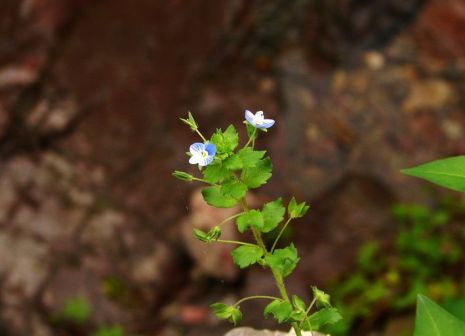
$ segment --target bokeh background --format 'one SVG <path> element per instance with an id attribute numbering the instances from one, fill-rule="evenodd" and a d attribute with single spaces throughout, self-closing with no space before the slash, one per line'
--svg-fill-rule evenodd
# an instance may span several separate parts
<path id="1" fill-rule="evenodd" d="M 311 211 L 285 234 L 295 242 L 302 260 L 287 284 L 290 290 L 310 300 L 310 283 L 328 291 L 347 319 L 333 331 L 337 335 L 408 335 L 413 320 L 415 293 L 422 292 L 460 314 L 464 307 L 464 202 L 459 195 L 400 174 L 400 168 L 465 151 L 465 2 L 461 0 L 229 0 L 133 0 L 1 0 L 0 5 L 0 336 L 106 335 L 221 336 L 230 326 L 211 317 L 208 305 L 216 301 L 232 301 L 247 295 L 276 293 L 270 274 L 256 266 L 241 272 L 233 266 L 227 249 L 219 245 L 206 250 L 191 237 L 192 227 L 210 227 L 225 215 L 203 204 L 198 196 L 198 185 L 179 181 L 170 176 L 173 169 L 195 171 L 184 154 L 196 136 L 178 120 L 192 110 L 205 135 L 232 123 L 241 129 L 244 109 L 261 110 L 278 122 L 257 144 L 268 150 L 274 162 L 274 174 L 268 185 L 253 194 L 256 203 L 292 195 L 311 204 Z M 276 328 L 274 322 L 262 319 L 263 302 L 243 304 L 245 326 Z"/>

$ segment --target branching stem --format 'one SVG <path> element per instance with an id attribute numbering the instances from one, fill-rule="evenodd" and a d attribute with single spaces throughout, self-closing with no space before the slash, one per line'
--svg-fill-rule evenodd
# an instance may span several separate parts
<path id="1" fill-rule="evenodd" d="M 215 240 L 215 242 L 222 243 L 226 243 L 242 245 L 247 246 L 257 247 L 257 245 L 255 244 L 248 243 L 232 240 L 227 240 L 217 239 L 219 240 Z"/>
<path id="2" fill-rule="evenodd" d="M 288 225 L 292 219 L 293 218 L 289 218 L 284 225 L 280 231 L 273 244 L 270 251 L 273 252 L 278 242 Z"/>
<path id="3" fill-rule="evenodd" d="M 251 296 L 243 298 L 238 301 L 234 304 L 234 306 L 238 306 L 242 302 L 254 299 L 261 299 L 278 300 L 283 300 L 281 299 L 276 297 L 270 296 L 266 296 L 259 295 L 255 296 Z"/>

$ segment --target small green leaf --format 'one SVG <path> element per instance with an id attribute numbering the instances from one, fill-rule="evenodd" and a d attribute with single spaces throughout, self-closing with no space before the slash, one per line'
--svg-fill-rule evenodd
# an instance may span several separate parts
<path id="1" fill-rule="evenodd" d="M 264 225 L 261 231 L 266 233 L 271 231 L 277 227 L 279 223 L 283 220 L 284 212 L 285 214 L 285 209 L 282 203 L 282 199 L 278 198 L 277 200 L 267 203 L 264 206 L 262 212 L 264 223 Z"/>
<path id="2" fill-rule="evenodd" d="M 297 250 L 293 244 L 285 248 L 273 250 L 273 254 L 268 254 L 265 258 L 267 265 L 277 272 L 283 277 L 287 276 L 293 271 L 296 266 L 299 259 L 297 254 Z"/>
<path id="3" fill-rule="evenodd" d="M 242 314 L 239 309 L 238 307 L 233 306 L 229 306 L 225 304 L 221 303 L 215 303 L 210 305 L 210 306 L 213 310 L 216 317 L 222 320 L 228 319 L 231 322 L 235 324 L 239 323 L 242 318 Z"/>
<path id="4" fill-rule="evenodd" d="M 195 229 L 194 227 L 193 232 L 195 237 L 199 240 L 203 242 L 208 242 L 209 240 L 206 233 L 203 231 L 199 229 Z"/>
<path id="5" fill-rule="evenodd" d="M 263 226 L 264 221 L 261 212 L 257 210 L 249 210 L 238 217 L 236 221 L 238 228 L 239 232 L 244 233 L 247 229 L 247 228 L 251 226 L 256 228 L 260 230 Z"/>
<path id="6" fill-rule="evenodd" d="M 458 191 L 465 192 L 465 156 L 455 156 L 426 163 L 410 168 L 401 170 L 401 172 L 407 175 L 418 177 L 447 188 Z"/>
<path id="7" fill-rule="evenodd" d="M 172 174 L 172 175 L 180 180 L 188 181 L 192 181 L 194 177 L 191 175 L 185 172 L 179 171 L 174 171 Z"/>
<path id="8" fill-rule="evenodd" d="M 307 212 L 309 208 L 309 206 L 304 202 L 303 202 L 299 204 L 297 203 L 294 197 L 292 197 L 292 198 L 288 205 L 288 214 L 290 218 L 299 218 L 304 216 Z"/>
<path id="9" fill-rule="evenodd" d="M 297 296 L 295 295 L 293 295 L 292 298 L 292 302 L 294 306 L 297 310 L 304 311 L 306 310 L 306 307 L 304 301 Z"/>
<path id="10" fill-rule="evenodd" d="M 250 188 L 257 188 L 266 183 L 272 175 L 271 170 L 272 172 L 272 165 L 271 160 L 268 156 L 267 158 L 261 160 L 257 163 L 255 167 L 243 169 L 241 176 L 241 180 Z"/>
<path id="11" fill-rule="evenodd" d="M 226 195 L 222 193 L 221 186 L 213 186 L 202 189 L 202 194 L 205 201 L 210 205 L 219 208 L 229 208 L 235 206 L 240 200 L 235 198 L 230 195 Z"/>
<path id="12" fill-rule="evenodd" d="M 207 166 L 205 170 L 203 171 L 204 177 L 205 180 L 210 183 L 218 183 L 231 176 L 231 173 L 227 170 L 225 166 L 220 163 L 215 163 Z"/>
<path id="13" fill-rule="evenodd" d="M 220 319 L 226 319 L 230 317 L 230 306 L 227 305 L 223 303 L 214 303 L 209 306 L 213 309 L 214 314 Z"/>
<path id="14" fill-rule="evenodd" d="M 303 323 L 302 326 L 305 331 L 314 331 L 319 330 L 323 326 L 327 324 L 333 324 L 339 321 L 342 317 L 336 308 L 323 308 L 306 318 Z"/>
<path id="15" fill-rule="evenodd" d="M 449 313 L 441 307 L 423 295 L 418 295 L 417 300 L 417 308 L 414 332 L 413 336 L 465 336 L 465 323 Z"/>
<path id="16" fill-rule="evenodd" d="M 223 132 L 219 129 L 215 132 L 211 138 L 211 142 L 214 143 L 217 149 L 217 153 L 220 157 L 222 154 L 231 154 L 237 146 L 239 139 L 238 134 L 236 130 L 233 125 L 231 125 Z"/>
<path id="17" fill-rule="evenodd" d="M 242 319 L 242 315 L 241 311 L 237 308 L 236 308 L 232 310 L 231 315 L 229 319 L 229 321 L 235 325 L 237 325 Z"/>
<path id="18" fill-rule="evenodd" d="M 188 113 L 188 117 L 186 119 L 180 118 L 181 122 L 182 121 L 186 124 L 194 131 L 196 131 L 198 128 L 198 126 L 193 116 L 190 111 Z"/>
<path id="19" fill-rule="evenodd" d="M 221 229 L 219 226 L 215 226 L 207 233 L 206 238 L 207 238 L 209 242 L 218 240 L 221 235 Z"/>
<path id="20" fill-rule="evenodd" d="M 330 301 L 330 295 L 326 294 L 326 293 L 319 289 L 315 286 L 312 286 L 313 297 L 316 299 L 317 304 L 318 308 L 320 306 L 329 307 L 331 306 Z"/>
<path id="21" fill-rule="evenodd" d="M 279 322 L 277 323 L 282 323 L 290 319 L 292 315 L 293 311 L 292 305 L 289 303 L 285 301 L 276 299 L 266 306 L 264 310 L 264 316 L 266 317 L 270 314 L 272 314 L 274 318 Z"/>
<path id="22" fill-rule="evenodd" d="M 262 258 L 263 254 L 263 250 L 258 246 L 252 246 L 244 245 L 237 248 L 231 252 L 232 257 L 235 264 L 239 266 L 240 268 L 244 268 L 249 266 L 257 262 Z"/>

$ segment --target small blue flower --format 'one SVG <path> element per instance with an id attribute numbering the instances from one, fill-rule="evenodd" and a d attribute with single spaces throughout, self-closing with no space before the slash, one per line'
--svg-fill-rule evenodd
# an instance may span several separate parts
<path id="1" fill-rule="evenodd" d="M 251 111 L 247 110 L 245 112 L 245 118 L 250 124 L 256 128 L 262 129 L 266 129 L 269 128 L 274 125 L 275 121 L 276 120 L 270 119 L 265 119 L 264 116 L 263 111 L 259 111 L 254 114 Z"/>
<path id="2" fill-rule="evenodd" d="M 190 157 L 189 162 L 191 164 L 197 164 L 200 166 L 206 166 L 210 164 L 214 159 L 216 152 L 216 146 L 212 143 L 202 144 L 204 143 L 195 143 L 191 145 L 189 150 L 192 156 Z"/>

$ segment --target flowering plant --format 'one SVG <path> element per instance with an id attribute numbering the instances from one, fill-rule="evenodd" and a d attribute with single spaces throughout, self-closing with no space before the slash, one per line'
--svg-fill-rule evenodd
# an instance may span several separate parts
<path id="1" fill-rule="evenodd" d="M 286 289 L 284 279 L 292 273 L 299 260 L 296 247 L 292 244 L 283 248 L 277 248 L 280 238 L 292 220 L 304 216 L 310 207 L 304 202 L 298 203 L 294 197 L 285 206 L 281 197 L 265 204 L 261 208 L 251 209 L 248 204 L 246 195 L 251 190 L 266 184 L 272 175 L 272 163 L 265 150 L 255 150 L 255 142 L 260 132 L 265 132 L 276 123 L 271 119 L 266 119 L 262 110 L 255 113 L 245 110 L 245 123 L 248 139 L 242 147 L 239 146 L 239 136 L 234 126 L 230 125 L 225 131 L 218 129 L 208 141 L 200 131 L 197 123 L 189 111 L 187 119 L 180 119 L 192 129 L 202 140 L 191 145 L 188 153 L 189 163 L 199 165 L 200 177 L 181 171 L 176 171 L 172 174 L 181 180 L 202 182 L 206 185 L 201 192 L 206 203 L 216 208 L 229 208 L 239 204 L 243 207 L 241 212 L 225 219 L 208 232 L 197 229 L 193 230 L 195 237 L 204 243 L 215 243 L 234 244 L 239 246 L 231 252 L 234 263 L 242 269 L 257 264 L 270 270 L 281 297 L 258 295 L 242 298 L 232 305 L 217 302 L 211 305 L 216 317 L 238 324 L 243 316 L 239 305 L 246 300 L 261 299 L 270 301 L 264 310 L 265 317 L 271 314 L 278 323 L 290 323 L 296 335 L 301 336 L 303 331 L 316 331 L 325 325 L 337 322 L 341 317 L 337 310 L 331 306 L 329 295 L 314 286 L 311 287 L 313 298 L 308 304 L 296 295 L 290 296 Z M 255 243 L 220 239 L 222 226 L 235 220 L 239 233 L 252 232 Z M 274 242 L 268 246 L 261 235 L 276 231 Z"/>

